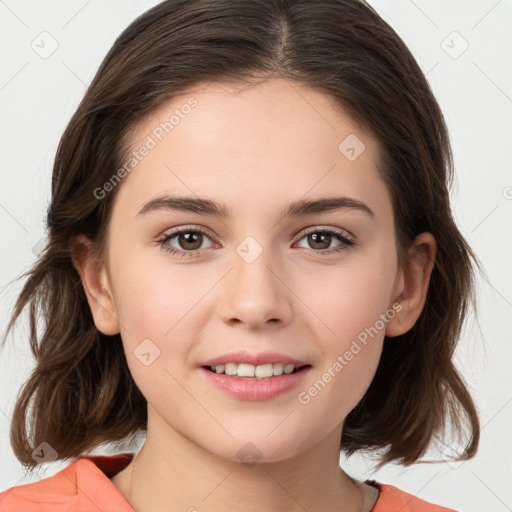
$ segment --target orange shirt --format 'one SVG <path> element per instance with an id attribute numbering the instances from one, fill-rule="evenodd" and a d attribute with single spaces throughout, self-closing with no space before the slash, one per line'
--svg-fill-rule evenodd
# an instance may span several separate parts
<path id="1" fill-rule="evenodd" d="M 109 479 L 129 464 L 133 456 L 133 452 L 114 455 L 102 455 L 81 457 L 56 474 L 38 481 L 9 488 L 0 494 L 0 512 L 134 512 L 133 509 Z M 365 482 L 378 487 L 380 494 L 372 512 L 455 512 L 454 510 L 438 506 L 420 499 L 393 486 L 372 481 Z"/>

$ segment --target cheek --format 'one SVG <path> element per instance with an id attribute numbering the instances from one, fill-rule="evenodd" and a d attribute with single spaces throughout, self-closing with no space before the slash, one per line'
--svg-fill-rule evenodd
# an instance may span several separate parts
<path id="1" fill-rule="evenodd" d="M 166 261 L 165 256 L 150 258 L 141 254 L 139 258 L 134 254 L 120 263 L 113 273 L 113 278 L 118 316 L 123 329 L 128 333 L 128 337 L 153 337 L 161 341 L 175 338 L 187 321 L 189 315 L 216 282 L 211 272 L 206 270 L 202 273 L 192 266 L 180 265 Z"/>
<path id="2" fill-rule="evenodd" d="M 395 310 L 389 307 L 389 298 L 394 278 L 393 268 L 394 262 L 376 258 L 372 261 L 366 260 L 330 273 L 319 273 L 312 279 L 302 282 L 300 293 L 312 314 L 308 316 L 313 319 L 309 324 L 314 326 L 314 333 L 318 341 L 317 347 L 322 353 L 322 366 L 310 381 L 301 389 L 302 393 L 298 398 L 299 403 L 320 413 L 328 408 L 332 413 L 325 419 L 333 427 L 356 406 L 365 393 L 372 381 L 381 356 L 386 324 L 395 316 Z"/>
<path id="3" fill-rule="evenodd" d="M 357 342 L 348 351 L 340 352 L 336 357 L 328 361 L 323 368 L 316 372 L 315 377 L 300 390 L 297 397 L 298 407 L 304 419 L 322 418 L 320 430 L 324 432 L 331 431 L 340 425 L 361 400 L 372 382 L 382 349 L 382 341 L 376 337 L 371 343 L 366 346 Z M 316 420 L 313 424 L 317 424 Z"/>
<path id="4" fill-rule="evenodd" d="M 196 337 L 193 328 L 195 307 L 207 291 L 209 282 L 213 278 L 196 279 L 189 273 L 181 271 L 185 266 L 176 266 L 172 271 L 155 265 L 140 265 L 133 259 L 118 266 L 113 275 L 114 287 L 116 291 L 116 304 L 121 326 L 121 334 L 128 365 L 136 385 L 150 403 L 160 404 L 159 409 L 169 407 L 174 410 L 185 411 L 189 405 L 190 397 L 180 385 L 185 379 L 190 369 L 187 365 L 190 359 L 189 353 Z"/>
<path id="5" fill-rule="evenodd" d="M 207 294 L 219 279 L 206 266 L 202 272 L 192 265 L 183 265 L 171 264 L 161 255 L 148 264 L 147 254 L 139 257 L 135 251 L 124 259 L 118 259 L 118 263 L 112 273 L 112 278 L 116 304 L 122 338 L 128 364 L 137 385 L 146 396 L 164 392 L 168 400 L 178 399 L 183 393 L 177 381 L 182 382 L 196 361 L 191 358 L 191 353 L 198 340 L 205 312 Z"/>
<path id="6" fill-rule="evenodd" d="M 356 337 L 367 328 L 372 327 L 387 310 L 395 277 L 393 258 L 387 259 L 369 253 L 367 257 L 356 258 L 329 269 L 309 270 L 303 273 L 300 279 L 295 280 L 294 291 L 309 311 L 308 315 L 318 328 L 319 339 L 327 340 L 326 349 L 331 350 L 336 347 L 341 350 L 347 342 Z M 377 328 L 382 329 L 382 324 L 378 323 Z"/>
<path id="7" fill-rule="evenodd" d="M 336 427 L 362 399 L 373 379 L 381 356 L 385 331 L 385 323 L 381 319 L 386 310 L 383 306 L 384 300 L 372 286 L 370 281 L 364 287 L 359 279 L 358 286 L 349 291 L 348 287 L 350 283 L 346 282 L 347 288 L 331 292 L 329 301 L 324 301 L 323 309 L 318 309 L 318 316 L 323 319 L 328 328 L 320 324 L 321 336 L 317 330 L 318 339 L 323 341 L 316 346 L 322 351 L 322 360 L 313 377 L 302 387 L 297 398 L 298 403 L 305 408 L 304 413 L 313 416 L 323 417 L 325 422 L 323 428 L 328 430 Z"/>

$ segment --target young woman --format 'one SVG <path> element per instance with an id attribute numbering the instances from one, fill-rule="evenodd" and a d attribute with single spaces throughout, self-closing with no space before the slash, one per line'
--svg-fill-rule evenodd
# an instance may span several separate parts
<path id="1" fill-rule="evenodd" d="M 0 511 L 52 510 L 181 511 L 259 510 L 375 512 L 445 510 L 387 484 L 353 479 L 339 465 L 340 449 L 349 455 L 359 450 L 379 453 L 381 466 L 394 460 L 406 466 L 417 462 L 449 423 L 466 441 L 462 459 L 474 456 L 479 438 L 478 412 L 451 358 L 473 293 L 473 254 L 451 217 L 448 187 L 452 174 L 451 151 L 443 116 L 417 63 L 395 32 L 367 4 L 354 0 L 214 0 L 170 0 L 159 4 L 134 21 L 114 43 L 62 137 L 56 156 L 48 218 L 49 238 L 20 295 L 7 333 L 25 307 L 30 304 L 31 344 L 38 363 L 16 404 L 10 436 L 15 455 L 29 469 L 46 460 L 75 459 L 62 471 L 38 482 L 6 489 L 0 496 Z M 102 444 L 121 442 L 142 431 L 146 438 L 139 452 L 91 456 L 89 452 Z M 43 333 L 36 332 L 38 314 L 45 320 Z"/>

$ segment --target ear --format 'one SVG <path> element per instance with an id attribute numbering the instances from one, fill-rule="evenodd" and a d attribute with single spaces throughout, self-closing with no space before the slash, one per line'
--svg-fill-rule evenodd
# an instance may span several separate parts
<path id="1" fill-rule="evenodd" d="M 431 233 L 425 232 L 417 236 L 408 251 L 408 258 L 398 273 L 395 283 L 395 298 L 394 303 L 399 303 L 402 309 L 388 322 L 385 333 L 386 337 L 394 337 L 405 333 L 413 327 L 422 312 L 425 302 L 436 255 L 437 245 L 435 239 Z"/>
<path id="2" fill-rule="evenodd" d="M 111 285 L 106 265 L 100 261 L 93 249 L 93 244 L 90 239 L 83 235 L 78 235 L 71 243 L 72 261 L 80 276 L 96 327 L 102 333 L 108 335 L 114 335 L 120 332 L 115 304 L 111 290 Z"/>

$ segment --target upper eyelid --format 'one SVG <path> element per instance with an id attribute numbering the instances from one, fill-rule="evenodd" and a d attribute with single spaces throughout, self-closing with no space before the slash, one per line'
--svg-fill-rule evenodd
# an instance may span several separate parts
<path id="1" fill-rule="evenodd" d="M 173 237 L 177 235 L 182 233 L 193 232 L 199 232 L 207 235 L 211 238 L 216 238 L 213 236 L 211 236 L 211 230 L 203 226 L 196 225 L 194 226 L 190 226 L 184 225 L 186 226 L 181 226 L 174 228 L 172 228 L 170 232 L 161 234 L 161 238 Z"/>
<path id="2" fill-rule="evenodd" d="M 356 238 L 351 232 L 344 228 L 334 227 L 336 226 L 330 226 L 316 225 L 304 229 L 300 232 L 304 235 L 314 232 L 331 231 L 335 233 L 342 232 L 348 234 L 347 238 L 354 239 Z"/>

